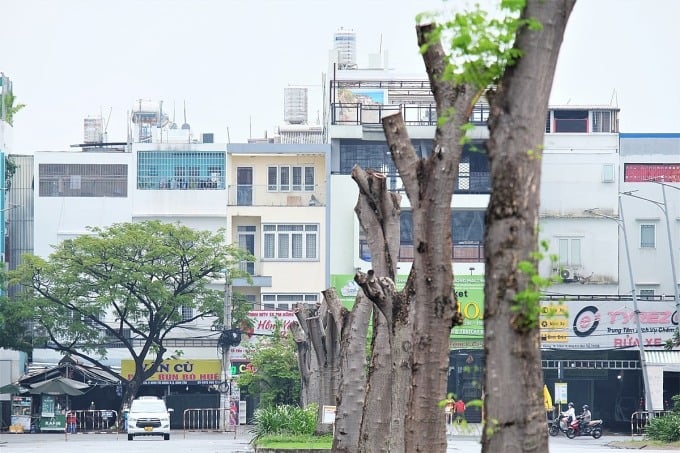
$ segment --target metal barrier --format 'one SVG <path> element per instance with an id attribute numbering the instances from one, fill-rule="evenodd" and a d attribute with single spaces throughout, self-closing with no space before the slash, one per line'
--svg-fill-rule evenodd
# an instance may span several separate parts
<path id="1" fill-rule="evenodd" d="M 78 433 L 116 433 L 117 437 L 122 428 L 122 422 L 117 411 L 113 410 L 73 410 L 66 413 L 65 439 L 68 440 L 68 435 Z M 75 416 L 75 423 L 72 422 L 72 416 Z"/>
<path id="2" fill-rule="evenodd" d="M 236 439 L 238 424 L 234 424 L 233 417 L 230 417 L 231 413 L 229 408 L 191 408 L 185 410 L 183 414 L 183 429 L 185 439 L 187 431 L 198 431 L 233 432 Z"/>
<path id="3" fill-rule="evenodd" d="M 645 436 L 645 429 L 649 422 L 650 418 L 664 416 L 672 411 L 661 410 L 659 411 L 638 411 L 634 412 L 631 416 L 631 436 L 633 439 L 637 436 Z M 651 412 L 652 417 L 649 416 Z"/>

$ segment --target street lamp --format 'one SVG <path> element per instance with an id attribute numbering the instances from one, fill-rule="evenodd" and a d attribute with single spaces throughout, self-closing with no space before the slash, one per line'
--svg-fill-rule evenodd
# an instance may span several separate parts
<path id="1" fill-rule="evenodd" d="M 655 205 L 664 213 L 669 246 L 672 276 L 673 282 L 674 296 L 676 312 L 680 311 L 680 297 L 678 285 L 678 281 L 676 271 L 674 253 L 674 249 L 672 239 L 671 227 L 667 207 L 667 202 L 664 188 L 665 184 L 661 183 L 663 195 L 663 203 L 634 194 L 635 191 L 631 191 L 623 192 L 622 194 L 630 197 L 635 198 L 649 202 Z"/>
<path id="2" fill-rule="evenodd" d="M 619 213 L 619 217 L 615 217 L 606 215 L 596 212 L 597 208 L 585 210 L 585 212 L 596 216 L 609 219 L 615 221 L 622 230 L 624 239 L 624 243 L 631 287 L 631 294 L 634 308 L 637 334 L 638 343 L 640 355 L 640 361 L 643 379 L 645 394 L 645 405 L 648 412 L 651 408 L 651 394 L 647 369 L 647 365 L 642 335 L 641 331 L 640 314 L 636 293 L 635 283 L 630 255 L 626 229 L 623 212 L 623 208 L 621 198 L 621 193 L 618 197 Z"/>

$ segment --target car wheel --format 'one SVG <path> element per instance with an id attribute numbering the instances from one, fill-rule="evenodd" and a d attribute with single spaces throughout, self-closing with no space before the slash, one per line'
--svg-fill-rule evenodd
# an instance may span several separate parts
<path id="1" fill-rule="evenodd" d="M 569 428 L 566 433 L 566 436 L 570 439 L 572 439 L 576 437 L 576 431 L 573 429 L 575 428 Z"/>
<path id="2" fill-rule="evenodd" d="M 164 434 L 163 437 L 165 441 L 170 440 L 170 434 L 168 433 L 169 434 Z"/>
<path id="3" fill-rule="evenodd" d="M 559 433 L 559 429 L 557 426 L 553 425 L 552 424 L 549 428 L 549 434 L 552 436 L 557 436 Z"/>
<path id="4" fill-rule="evenodd" d="M 132 434 L 128 434 L 127 439 L 128 437 L 128 441 L 132 441 L 134 439 L 134 435 Z"/>
<path id="5" fill-rule="evenodd" d="M 595 428 L 592 433 L 592 435 L 595 439 L 599 439 L 602 435 L 602 431 L 601 428 Z"/>

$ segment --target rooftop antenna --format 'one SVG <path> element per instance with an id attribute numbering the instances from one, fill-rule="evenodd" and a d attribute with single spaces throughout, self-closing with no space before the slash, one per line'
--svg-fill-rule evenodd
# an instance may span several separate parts
<path id="1" fill-rule="evenodd" d="M 614 105 L 614 106 L 618 107 L 618 98 L 617 91 L 614 87 L 610 101 L 610 105 Z"/>
<path id="2" fill-rule="evenodd" d="M 252 138 L 252 116 L 249 116 L 249 138 L 253 139 Z"/>
<path id="3" fill-rule="evenodd" d="M 230 133 L 228 125 L 226 129 L 227 131 L 227 143 L 231 143 L 230 140 Z"/>
<path id="4" fill-rule="evenodd" d="M 107 119 L 104 125 L 103 134 L 103 143 L 107 143 L 108 141 L 108 126 L 110 119 L 112 111 L 112 107 L 110 107 L 110 108 Z"/>
<path id="5" fill-rule="evenodd" d="M 187 123 L 186 112 L 186 101 L 183 101 L 183 105 L 184 121 L 183 125 L 181 127 L 182 130 L 188 130 L 190 129 L 190 125 Z"/>

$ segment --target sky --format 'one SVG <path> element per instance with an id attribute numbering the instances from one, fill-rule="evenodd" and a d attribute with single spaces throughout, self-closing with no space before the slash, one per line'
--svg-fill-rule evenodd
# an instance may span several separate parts
<path id="1" fill-rule="evenodd" d="M 367 65 L 369 53 L 387 50 L 389 67 L 411 74 L 426 74 L 416 43 L 415 18 L 421 12 L 464 7 L 472 2 L 459 0 L 0 0 L 0 70 L 11 78 L 17 102 L 27 104 L 15 117 L 11 153 L 28 154 L 38 150 L 63 150 L 83 141 L 83 118 L 101 116 L 106 124 L 109 141 L 126 141 L 127 116 L 139 99 L 162 100 L 164 111 L 180 125 L 187 120 L 195 134 L 213 132 L 216 142 L 242 142 L 274 132 L 283 121 L 283 93 L 286 86 L 308 86 L 311 123 L 321 114 L 323 74 L 328 72 L 328 57 L 335 31 L 342 27 L 356 31 L 359 67 Z M 551 99 L 551 105 L 618 105 L 621 132 L 680 132 L 680 116 L 675 111 L 680 102 L 680 89 L 675 79 L 680 72 L 677 46 L 680 41 L 680 2 L 673 0 L 578 0 L 570 19 L 559 58 Z"/>

